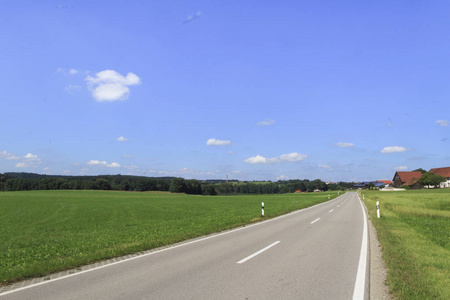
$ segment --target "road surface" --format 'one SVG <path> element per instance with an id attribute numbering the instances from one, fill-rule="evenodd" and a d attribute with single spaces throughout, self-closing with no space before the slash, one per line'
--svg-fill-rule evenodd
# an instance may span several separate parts
<path id="1" fill-rule="evenodd" d="M 356 193 L 350 192 L 330 201 L 274 219 L 199 239 L 116 263 L 0 294 L 0 300 L 21 299 L 47 299 L 207 299 L 365 299 L 368 294 L 366 273 L 367 269 L 367 222 L 364 210 Z M 271 202 L 266 201 L 266 213 Z"/>

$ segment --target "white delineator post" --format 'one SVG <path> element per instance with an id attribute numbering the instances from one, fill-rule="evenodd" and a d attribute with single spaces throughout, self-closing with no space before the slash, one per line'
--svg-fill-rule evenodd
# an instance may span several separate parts
<path id="1" fill-rule="evenodd" d="M 264 217 L 264 202 L 262 202 L 262 217 Z"/>
<path id="2" fill-rule="evenodd" d="M 376 202 L 377 212 L 377 218 L 380 218 L 380 214 L 379 201 Z"/>
<path id="3" fill-rule="evenodd" d="M 330 195 L 328 195 L 328 200 L 330 200 Z"/>

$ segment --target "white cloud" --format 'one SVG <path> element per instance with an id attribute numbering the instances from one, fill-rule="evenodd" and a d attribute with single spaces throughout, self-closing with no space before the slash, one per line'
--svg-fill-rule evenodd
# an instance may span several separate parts
<path id="1" fill-rule="evenodd" d="M 290 179 L 288 177 L 284 175 L 280 175 L 279 177 L 276 177 L 276 180 L 285 180 Z"/>
<path id="2" fill-rule="evenodd" d="M 141 84 L 140 78 L 135 74 L 130 72 L 125 76 L 123 76 L 119 73 L 113 70 L 105 70 L 95 74 L 95 77 L 89 76 L 85 77 L 93 97 L 100 102 L 107 101 L 126 100 L 129 94 L 129 90 L 128 86 Z"/>
<path id="3" fill-rule="evenodd" d="M 92 160 L 88 162 L 87 165 L 92 165 L 96 166 L 100 165 L 105 166 L 107 165 L 106 161 L 105 161 Z"/>
<path id="4" fill-rule="evenodd" d="M 96 166 L 108 167 L 113 168 L 117 168 L 122 166 L 119 163 L 113 162 L 110 164 L 109 165 L 106 161 L 92 160 L 86 163 L 87 165 Z"/>
<path id="5" fill-rule="evenodd" d="M 0 151 L 0 157 L 4 158 L 8 160 L 23 160 L 15 165 L 18 168 L 34 168 L 41 164 L 41 160 L 38 156 L 31 153 L 26 154 L 26 155 L 21 158 L 13 155 L 9 153 L 4 150 Z"/>
<path id="6" fill-rule="evenodd" d="M 244 160 L 244 162 L 252 164 L 262 164 L 267 163 L 268 159 L 262 156 L 258 155 L 256 155 L 256 156 L 248 158 L 249 159 Z"/>
<path id="7" fill-rule="evenodd" d="M 394 168 L 393 169 L 393 170 L 398 171 L 404 171 L 408 169 L 407 166 L 399 166 Z"/>
<path id="8" fill-rule="evenodd" d="M 117 141 L 121 142 L 125 142 L 129 140 L 128 139 L 122 136 L 121 136 L 117 138 Z"/>
<path id="9" fill-rule="evenodd" d="M 208 141 L 206 143 L 207 146 L 226 146 L 231 145 L 231 141 L 227 140 L 218 140 L 214 138 L 210 138 L 212 139 L 208 139 Z"/>
<path id="10" fill-rule="evenodd" d="M 74 69 L 70 69 L 69 72 L 69 74 L 73 75 L 78 73 L 78 70 Z"/>
<path id="11" fill-rule="evenodd" d="M 275 120 L 272 120 L 268 118 L 263 121 L 261 121 L 256 124 L 258 126 L 269 126 L 274 124 L 275 122 Z"/>
<path id="12" fill-rule="evenodd" d="M 121 156 L 123 157 L 121 158 L 132 158 L 135 156 L 131 155 L 127 155 L 125 154 Z"/>
<path id="13" fill-rule="evenodd" d="M 262 156 L 258 155 L 249 158 L 245 160 L 244 161 L 244 162 L 252 164 L 269 164 L 285 162 L 294 162 L 303 160 L 307 158 L 308 156 L 304 154 L 300 154 L 296 152 L 293 153 L 285 154 L 272 158 L 266 158 Z"/>
<path id="14" fill-rule="evenodd" d="M 381 150 L 381 153 L 386 154 L 390 153 L 403 152 L 408 151 L 409 149 L 399 146 L 388 146 L 390 147 L 386 147 Z"/>
<path id="15" fill-rule="evenodd" d="M 354 145 L 353 143 L 343 142 L 339 142 L 334 144 L 332 144 L 338 147 L 344 147 L 342 148 L 349 147 L 353 147 Z"/>
<path id="16" fill-rule="evenodd" d="M 449 121 L 447 120 L 438 120 L 434 123 L 441 125 L 439 126 L 447 126 L 449 125 Z"/>
<path id="17" fill-rule="evenodd" d="M 122 167 L 121 166 L 119 163 L 113 162 L 111 164 L 107 165 L 107 167 L 114 168 Z"/>
<path id="18" fill-rule="evenodd" d="M 28 154 L 24 156 L 24 160 L 25 159 L 28 161 L 40 161 L 40 160 L 37 155 L 33 155 L 32 153 L 28 153 Z"/>

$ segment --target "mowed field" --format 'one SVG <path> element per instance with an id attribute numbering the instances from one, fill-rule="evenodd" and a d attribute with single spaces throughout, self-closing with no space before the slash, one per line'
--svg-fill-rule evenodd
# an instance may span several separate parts
<path id="1" fill-rule="evenodd" d="M 98 191 L 29 191 L 25 192 L 0 192 L 0 285 L 32 277 L 36 277 L 94 262 L 154 248 L 261 220 L 261 202 L 265 202 L 265 219 L 327 201 L 330 194 L 332 198 L 337 197 L 337 192 L 298 194 L 290 194 L 226 196 L 204 196 L 155 192 L 142 193 L 132 192 Z"/>
<path id="2" fill-rule="evenodd" d="M 450 299 L 450 189 L 425 190 L 415 190 L 394 192 L 364 191 L 360 193 L 365 195 L 365 203 L 369 211 L 370 217 L 377 231 L 378 238 L 383 248 L 383 256 L 388 268 L 388 280 L 391 290 L 398 299 Z M 376 207 L 376 201 L 380 201 L 381 218 L 377 220 Z"/>

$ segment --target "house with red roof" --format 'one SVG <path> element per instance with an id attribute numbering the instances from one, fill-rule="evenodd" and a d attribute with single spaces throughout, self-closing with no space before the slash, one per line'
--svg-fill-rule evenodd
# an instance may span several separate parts
<path id="1" fill-rule="evenodd" d="M 429 173 L 430 172 L 432 172 L 438 175 L 440 175 L 446 178 L 446 181 L 441 183 L 440 182 L 440 187 L 443 188 L 449 188 L 450 186 L 450 167 L 445 167 L 443 168 L 436 168 L 430 169 Z"/>
<path id="2" fill-rule="evenodd" d="M 392 185 L 393 184 L 391 180 L 377 180 L 377 182 L 382 183 L 383 183 L 387 186 Z"/>
<path id="3" fill-rule="evenodd" d="M 393 180 L 393 185 L 396 189 L 397 188 L 401 186 L 408 186 L 414 189 L 423 188 L 423 186 L 417 182 L 418 180 L 422 175 L 422 173 L 418 171 L 397 171 L 394 176 Z"/>

